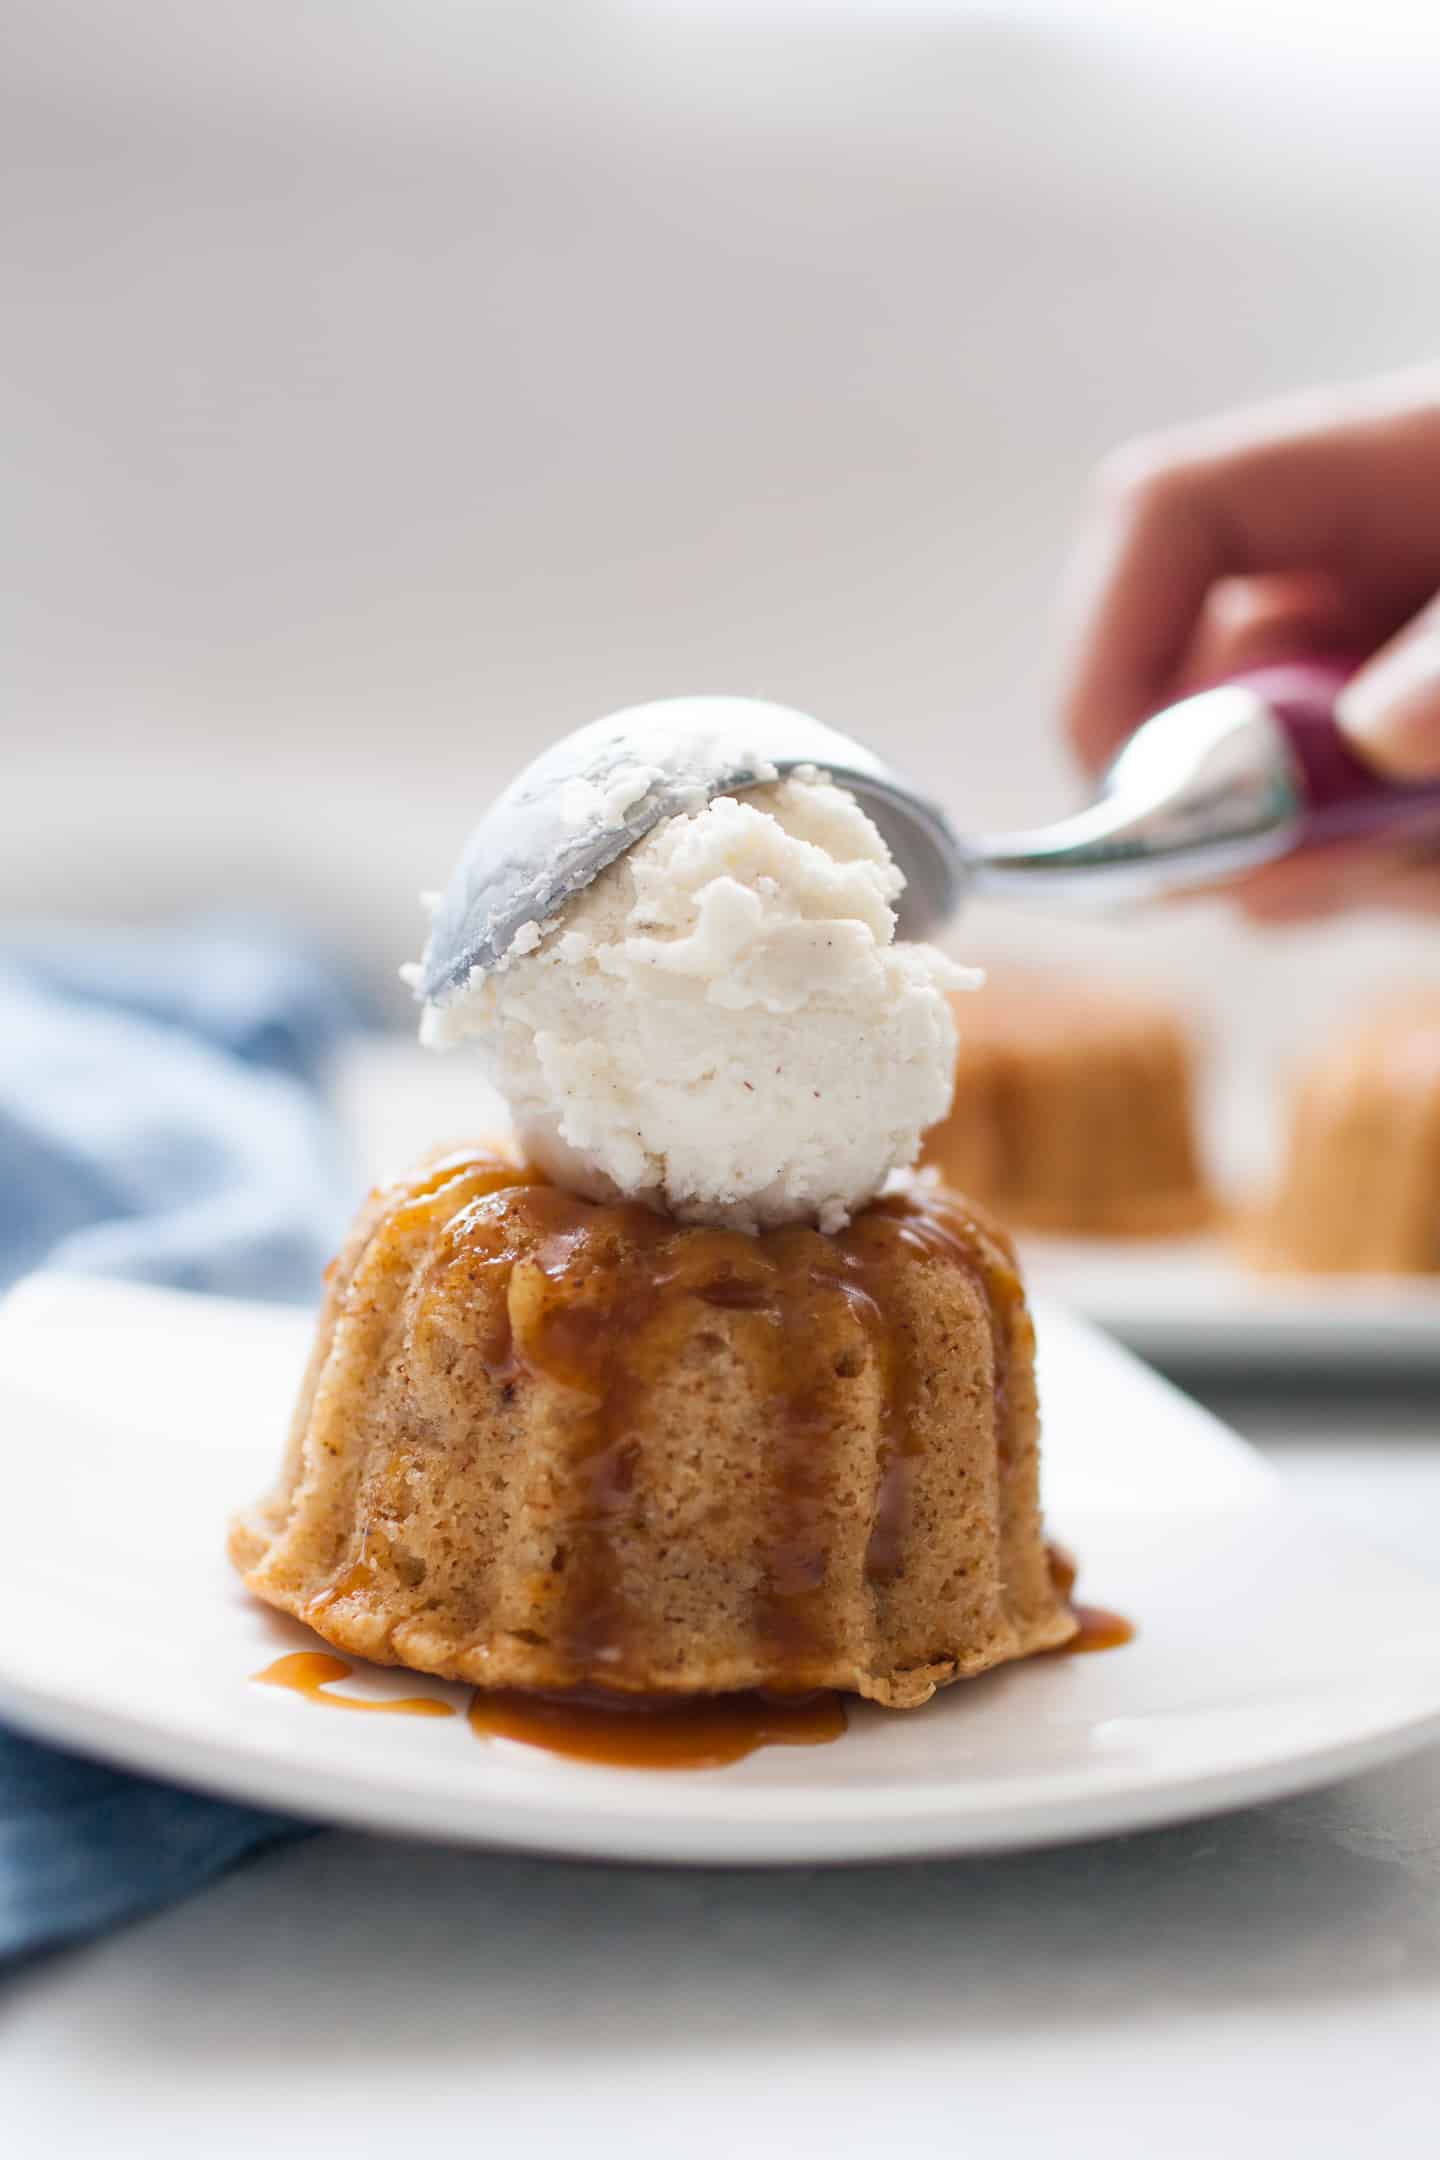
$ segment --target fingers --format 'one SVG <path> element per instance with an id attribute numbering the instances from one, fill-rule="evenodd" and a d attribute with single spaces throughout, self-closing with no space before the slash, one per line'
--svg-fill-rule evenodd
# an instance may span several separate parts
<path id="1" fill-rule="evenodd" d="M 1366 904 L 1372 907 L 1407 914 L 1425 913 L 1440 916 L 1440 863 L 1432 862 L 1425 865 L 1412 865 L 1393 868 L 1374 887 Z"/>
<path id="2" fill-rule="evenodd" d="M 1233 895 L 1246 917 L 1255 924 L 1272 928 L 1282 928 L 1338 914 L 1351 907 L 1366 904 L 1387 868 L 1373 853 L 1357 848 L 1334 847 L 1303 853 L 1245 877 L 1234 888 Z"/>
<path id="3" fill-rule="evenodd" d="M 1337 703 L 1339 723 L 1363 755 L 1382 770 L 1406 781 L 1440 777 L 1440 599 L 1434 600 L 1350 680 Z"/>
<path id="4" fill-rule="evenodd" d="M 1248 875 L 1233 888 L 1233 895 L 1250 921 L 1268 928 L 1284 928 L 1361 908 L 1394 912 L 1440 914 L 1440 855 L 1416 851 L 1402 856 L 1358 846 L 1318 848 Z"/>
<path id="5" fill-rule="evenodd" d="M 1070 663 L 1066 719 L 1072 741 L 1087 767 L 1096 767 L 1167 697 L 1212 586 L 1237 569 L 1223 531 L 1186 478 L 1158 465 L 1144 475 L 1114 474 L 1102 482 L 1102 503 L 1079 550 L 1071 572 L 1068 611 L 1079 626 Z"/>
<path id="6" fill-rule="evenodd" d="M 1066 715 L 1072 739 L 1087 764 L 1098 764 L 1154 709 L 1183 692 L 1214 592 L 1227 581 L 1296 577 L 1328 581 L 1346 617 L 1385 637 L 1440 584 L 1440 377 L 1363 393 L 1333 393 L 1136 446 L 1111 462 L 1102 476 L 1100 506 L 1072 573 L 1068 605 L 1074 626 Z"/>
<path id="7" fill-rule="evenodd" d="M 1349 655 L 1371 650 L 1389 629 L 1362 617 L 1338 580 L 1319 572 L 1244 579 L 1223 579 L 1210 590 L 1176 676 L 1173 694 L 1184 697 L 1240 672 L 1304 656 Z"/>
<path id="8" fill-rule="evenodd" d="M 1241 881 L 1235 894 L 1246 914 L 1256 922 L 1279 926 L 1362 907 L 1440 914 L 1440 842 L 1422 843 L 1403 853 L 1357 845 L 1321 848 L 1299 854 Z M 1350 681 L 1336 706 L 1341 725 L 1368 759 L 1403 779 L 1440 778 L 1440 601 L 1438 597 Z"/>

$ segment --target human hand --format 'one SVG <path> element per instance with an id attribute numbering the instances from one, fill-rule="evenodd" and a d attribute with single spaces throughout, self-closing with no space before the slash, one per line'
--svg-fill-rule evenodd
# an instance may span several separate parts
<path id="1" fill-rule="evenodd" d="M 1222 677 L 1274 661 L 1324 655 L 1371 655 L 1341 693 L 1337 717 L 1359 754 L 1401 780 L 1440 777 L 1440 373 L 1430 372 L 1345 391 L 1320 392 L 1130 445 L 1101 468 L 1098 508 L 1077 558 L 1072 596 L 1076 629 L 1067 700 L 1068 732 L 1088 767 L 1099 766 L 1149 713 Z M 1418 861 L 1356 845 L 1313 851 L 1244 880 L 1241 897 L 1254 915 L 1284 920 L 1365 902 L 1440 908 L 1440 860 Z"/>

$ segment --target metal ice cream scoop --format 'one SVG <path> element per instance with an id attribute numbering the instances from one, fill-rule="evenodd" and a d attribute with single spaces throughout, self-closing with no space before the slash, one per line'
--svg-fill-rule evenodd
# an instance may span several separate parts
<path id="1" fill-rule="evenodd" d="M 1335 724 L 1335 699 L 1350 670 L 1330 663 L 1305 662 L 1259 670 L 1170 706 L 1143 724 L 1108 767 L 1092 805 L 1047 827 L 985 836 L 961 836 L 942 811 L 867 747 L 796 710 L 760 701 L 723 698 L 680 699 L 636 707 L 582 728 L 552 745 L 519 774 L 473 829 L 436 913 L 419 980 L 419 995 L 440 1004 L 473 973 L 496 967 L 525 925 L 544 923 L 665 817 L 810 766 L 821 769 L 855 796 L 880 830 L 907 881 L 898 912 L 902 936 L 933 936 L 971 894 L 1033 899 L 1043 904 L 1142 899 L 1215 883 L 1299 850 L 1341 839 L 1440 833 L 1440 784 L 1405 788 L 1385 781 L 1354 754 Z"/>

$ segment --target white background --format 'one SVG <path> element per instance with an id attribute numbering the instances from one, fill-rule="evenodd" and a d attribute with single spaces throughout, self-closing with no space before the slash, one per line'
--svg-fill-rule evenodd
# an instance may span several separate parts
<path id="1" fill-rule="evenodd" d="M 379 984 L 420 939 L 414 892 L 439 881 L 473 813 L 541 738 L 624 701 L 695 689 L 755 691 L 804 705 L 888 747 L 973 826 L 1036 820 L 1072 799 L 1053 716 L 1055 587 L 1096 455 L 1131 432 L 1305 382 L 1415 362 L 1440 344 L 1440 14 L 1428 4 L 1211 4 L 652 0 L 333 0 L 178 8 L 153 0 L 8 0 L 0 134 L 13 166 L 4 257 L 7 583 L 0 911 L 145 914 L 236 898 L 296 911 L 340 940 Z M 1247 1054 L 1280 1057 L 1380 975 L 1440 972 L 1436 940 L 1389 923 L 1252 940 L 1210 908 L 1106 934 L 1114 967 L 1177 981 Z M 1049 937 L 1046 925 L 965 925 L 960 946 Z"/>

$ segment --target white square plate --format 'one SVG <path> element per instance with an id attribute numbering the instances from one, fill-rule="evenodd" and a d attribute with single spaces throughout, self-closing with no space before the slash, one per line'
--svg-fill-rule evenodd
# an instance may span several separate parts
<path id="1" fill-rule="evenodd" d="M 59 1277 L 23 1285 L 0 1311 L 0 1438 L 9 1531 L 0 1591 L 0 1711 L 31 1731 L 152 1773 L 308 1816 L 445 1839 L 619 1859 L 754 1864 L 996 1850 L 1132 1829 L 1299 1790 L 1397 1755 L 1440 1732 L 1440 1591 L 1301 1512 L 1265 1465 L 1213 1420 L 1087 1327 L 1048 1307 L 1041 1312 L 1048 1520 L 1082 1557 L 1082 1591 L 1137 1620 L 1137 1642 L 1107 1655 L 1039 1660 L 950 1688 L 919 1713 L 855 1709 L 843 1740 L 817 1749 L 769 1749 L 719 1772 L 653 1773 L 587 1766 L 472 1734 L 465 1720 L 339 1717 L 251 1678 L 279 1654 L 317 1639 L 247 1597 L 222 1556 L 225 1519 L 271 1477 L 311 1326 L 306 1315 Z M 361 1668 L 346 1690 L 374 1697 L 426 1691 L 462 1710 L 466 1692 L 408 1674 Z"/>

